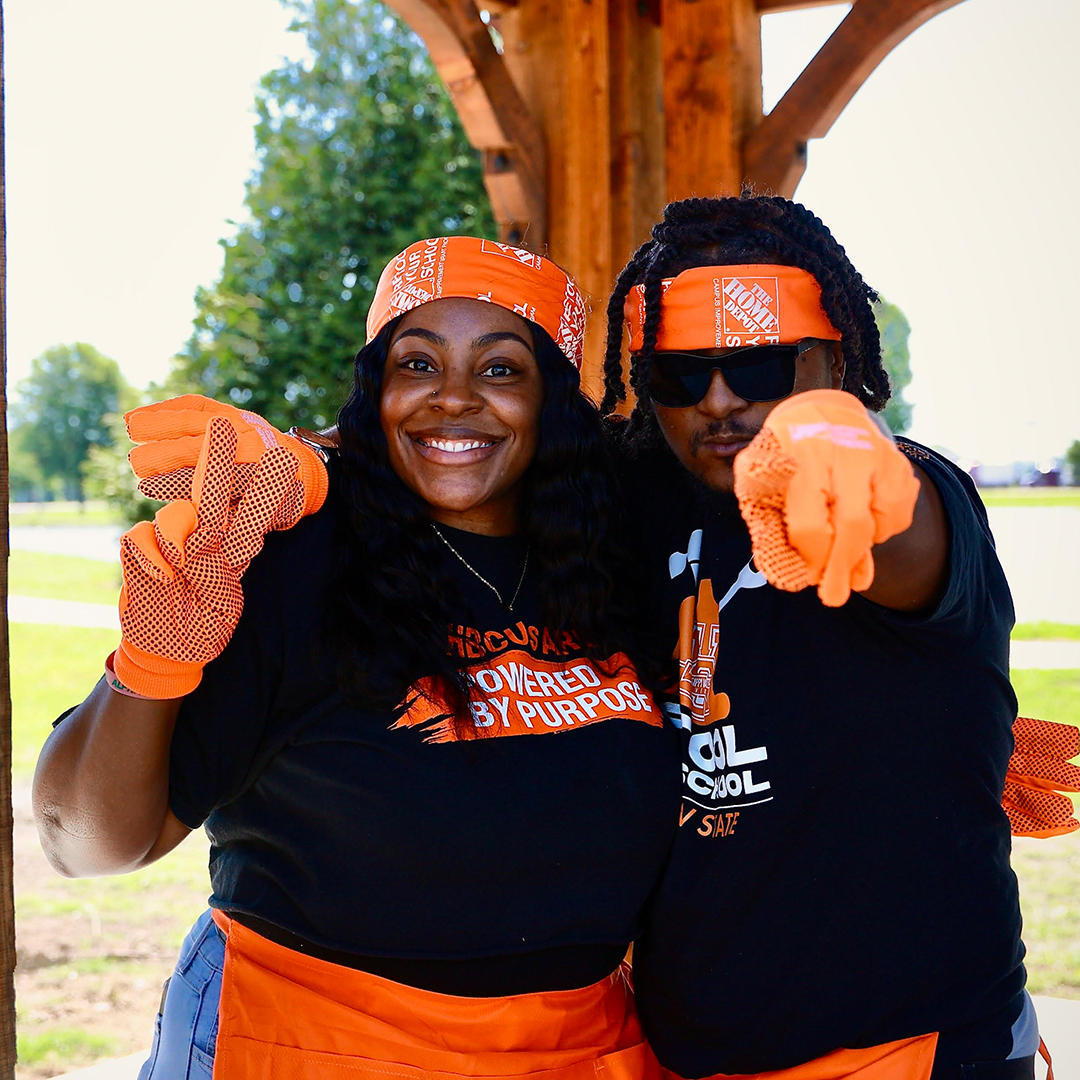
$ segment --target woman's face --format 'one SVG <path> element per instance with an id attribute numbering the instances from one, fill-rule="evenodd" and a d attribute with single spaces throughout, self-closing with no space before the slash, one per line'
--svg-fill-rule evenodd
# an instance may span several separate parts
<path id="1" fill-rule="evenodd" d="M 516 531 L 522 478 L 536 455 L 544 390 L 530 328 L 524 319 L 501 307 L 476 300 L 449 298 L 422 305 L 403 315 L 391 339 L 383 375 L 380 416 L 393 470 L 427 505 L 433 520 L 464 530 L 492 535 L 508 534 Z"/>

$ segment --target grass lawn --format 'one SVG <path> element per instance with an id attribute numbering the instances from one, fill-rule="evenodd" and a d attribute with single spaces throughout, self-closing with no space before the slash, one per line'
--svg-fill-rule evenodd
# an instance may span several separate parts
<path id="1" fill-rule="evenodd" d="M 1019 838 L 1014 841 L 1012 863 L 1020 884 L 1030 991 L 1037 993 L 1080 1000 L 1080 831 L 1067 836 L 1042 840 Z M 1012 681 L 1017 694 L 1021 714 L 1080 725 L 1080 670 L 1021 670 L 1012 672 Z"/>
<path id="2" fill-rule="evenodd" d="M 1080 486 L 1054 488 L 1048 487 L 1021 487 L 979 488 L 979 495 L 986 506 L 1071 506 L 1080 507 Z"/>
<path id="3" fill-rule="evenodd" d="M 1015 625 L 1011 636 L 1013 640 L 1080 640 L 1080 625 L 1045 621 L 1021 623 Z"/>
<path id="4" fill-rule="evenodd" d="M 116 645 L 115 631 L 14 623 L 10 626 L 13 715 L 13 776 L 15 784 L 15 896 L 18 961 L 16 991 L 18 1010 L 18 1080 L 42 1080 L 107 1057 L 130 1054 L 148 1048 L 163 981 L 171 972 L 182 938 L 204 907 L 209 891 L 206 837 L 198 831 L 162 860 L 136 873 L 114 877 L 63 879 L 49 867 L 40 849 L 29 806 L 28 784 L 37 756 L 56 715 L 82 700 L 101 674 L 103 659 Z"/>
<path id="5" fill-rule="evenodd" d="M 109 604 L 115 604 L 119 595 L 120 581 L 119 563 L 112 564 L 85 558 L 14 549 L 10 554 L 9 569 L 9 590 L 10 594 Z"/>
<path id="6" fill-rule="evenodd" d="M 14 623 L 10 627 L 12 712 L 12 773 L 16 781 L 30 778 L 39 750 L 50 730 L 52 722 L 63 710 L 81 702 L 102 674 L 104 659 L 117 646 L 118 634 L 111 630 Z"/>
<path id="7" fill-rule="evenodd" d="M 1080 725 L 1080 670 L 1052 670 L 1016 670 L 1011 673 L 1011 680 L 1018 698 L 1020 715 L 1032 716 L 1043 719 Z"/>
<path id="8" fill-rule="evenodd" d="M 89 500 L 81 504 L 77 502 L 9 503 L 10 525 L 34 526 L 49 525 L 102 525 L 123 524 L 122 516 L 102 500 Z"/>
<path id="9" fill-rule="evenodd" d="M 1026 838 L 1014 838 L 1012 864 L 1019 881 L 1021 904 L 1024 921 L 1023 936 L 1027 951 L 1028 989 L 1034 993 L 1063 998 L 1080 999 L 1080 831 L 1066 836 L 1042 840 Z"/>
<path id="10" fill-rule="evenodd" d="M 115 1048 L 115 1040 L 107 1036 L 76 1028 L 56 1028 L 36 1034 L 19 1035 L 17 1052 L 20 1065 L 46 1069 L 51 1075 L 53 1070 L 68 1071 L 69 1062 L 86 1058 L 90 1060 L 111 1055 Z"/>

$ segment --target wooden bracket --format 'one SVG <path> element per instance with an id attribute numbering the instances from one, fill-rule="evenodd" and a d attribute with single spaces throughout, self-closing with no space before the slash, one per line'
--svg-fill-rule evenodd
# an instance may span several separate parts
<path id="1" fill-rule="evenodd" d="M 545 150 L 542 130 L 516 87 L 473 0 L 388 0 L 388 4 L 425 41 L 434 63 L 451 96 L 470 142 L 483 153 L 485 181 L 503 239 L 540 251 L 547 240 Z"/>
<path id="2" fill-rule="evenodd" d="M 838 0 L 756 0 L 756 6 L 759 14 L 772 14 L 823 6 L 835 5 Z"/>
<path id="3" fill-rule="evenodd" d="M 755 128 L 743 146 L 744 179 L 758 189 L 791 198 L 806 166 L 806 144 L 809 139 L 823 137 L 863 82 L 884 58 L 900 42 L 936 14 L 958 4 L 963 0 L 855 0 L 848 14 L 775 107 Z M 781 5 L 758 1 L 759 10 L 779 10 Z"/>

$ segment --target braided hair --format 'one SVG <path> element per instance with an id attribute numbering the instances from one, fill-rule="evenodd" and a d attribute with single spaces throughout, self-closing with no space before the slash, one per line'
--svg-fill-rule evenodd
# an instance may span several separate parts
<path id="1" fill-rule="evenodd" d="M 812 274 L 821 288 L 821 306 L 839 332 L 844 363 L 843 389 L 857 396 L 871 411 L 882 411 L 890 396 L 888 377 L 882 364 L 879 333 L 871 306 L 879 297 L 863 280 L 823 222 L 803 206 L 783 198 L 758 196 L 745 192 L 738 197 L 686 199 L 668 204 L 650 239 L 635 252 L 619 276 L 607 307 L 607 337 L 604 370 L 605 392 L 600 412 L 607 417 L 626 398 L 622 355 L 625 300 L 633 287 L 643 283 L 645 296 L 642 350 L 630 359 L 630 385 L 638 398 L 624 436 L 630 442 L 654 442 L 657 433 L 648 391 L 648 365 L 654 352 L 661 318 L 661 281 L 697 266 L 769 263 L 798 267 Z"/>

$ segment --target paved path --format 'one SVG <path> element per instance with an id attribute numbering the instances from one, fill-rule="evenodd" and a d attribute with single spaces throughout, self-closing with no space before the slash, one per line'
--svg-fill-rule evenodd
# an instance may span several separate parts
<path id="1" fill-rule="evenodd" d="M 1053 1059 L 1056 1077 L 1060 1080 L 1075 1080 L 1080 1077 L 1080 1001 L 1036 996 L 1034 1000 L 1039 1021 L 1040 1031 Z M 1036 1069 L 1036 1077 L 1043 1077 L 1042 1067 Z"/>
<path id="2" fill-rule="evenodd" d="M 140 1068 L 147 1056 L 148 1051 L 142 1051 L 137 1054 L 122 1058 L 103 1061 L 93 1066 L 65 1074 L 59 1074 L 58 1080 L 136 1080 Z"/>
<path id="3" fill-rule="evenodd" d="M 1039 1018 L 1040 1030 L 1053 1056 L 1056 1075 L 1060 1080 L 1076 1080 L 1080 1075 L 1080 1001 L 1035 997 L 1035 1003 Z M 140 1068 L 146 1056 L 145 1051 L 138 1054 L 100 1063 L 92 1067 L 65 1074 L 64 1080 L 136 1080 Z M 1039 1060 L 1035 1076 L 1041 1079 L 1044 1075 L 1044 1067 Z"/>
<path id="4" fill-rule="evenodd" d="M 9 544 L 12 549 L 77 556 L 115 564 L 118 559 L 118 541 L 123 529 L 118 526 L 22 526 L 12 523 L 9 532 Z"/>
<path id="5" fill-rule="evenodd" d="M 1080 624 L 1080 560 L 1075 556 L 1080 550 L 1080 507 L 990 507 L 988 513 L 999 556 L 1013 591 L 1018 622 L 1045 620 Z M 11 548 L 81 556 L 114 563 L 117 558 L 117 540 L 122 530 L 116 526 L 19 526 L 16 519 L 10 530 Z"/>
<path id="6" fill-rule="evenodd" d="M 1080 507 L 1057 507 L 992 507 L 988 509 L 989 522 L 995 538 L 998 554 L 1013 593 L 1017 620 L 1023 622 L 1044 620 L 1071 623 L 1080 623 L 1080 528 Z"/>
<path id="7" fill-rule="evenodd" d="M 74 626 L 120 630 L 117 609 L 113 604 L 99 604 L 13 595 L 8 598 L 9 622 Z M 1012 668 L 1017 669 L 1080 669 L 1080 640 L 1074 641 L 1019 641 L 1012 644 Z"/>
<path id="8" fill-rule="evenodd" d="M 1080 669 L 1080 640 L 1066 640 L 1062 641 L 1013 641 L 1010 650 L 1011 665 L 1012 669 Z"/>
<path id="9" fill-rule="evenodd" d="M 120 630 L 117 606 L 113 604 L 101 604 L 15 595 L 8 595 L 8 620 L 13 623 L 47 624 Z"/>

